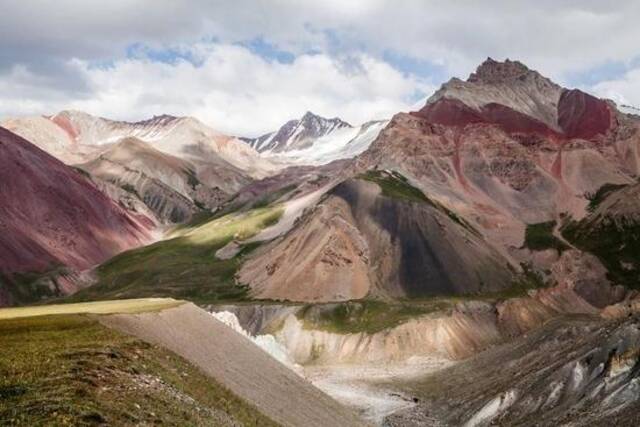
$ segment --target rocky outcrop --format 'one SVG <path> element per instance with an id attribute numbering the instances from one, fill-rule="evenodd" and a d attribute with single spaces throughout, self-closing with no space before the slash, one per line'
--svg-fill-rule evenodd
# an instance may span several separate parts
<path id="1" fill-rule="evenodd" d="M 613 286 L 607 277 L 607 271 L 603 264 L 593 255 L 575 250 L 569 250 L 564 252 L 558 261 L 551 266 L 551 276 L 553 281 L 559 285 L 575 291 L 580 297 L 593 306 L 601 309 L 605 307 L 622 301 L 625 297 L 627 292 L 623 286 L 617 285 Z"/>
<path id="2" fill-rule="evenodd" d="M 514 117 L 528 117 L 531 121 L 543 124 L 553 131 L 559 131 L 557 106 L 563 90 L 560 86 L 535 71 L 528 69 L 523 63 L 508 60 L 501 62 L 488 58 L 469 77 L 466 82 L 455 77 L 443 85 L 428 101 L 421 113 L 427 113 L 431 110 L 431 106 L 445 100 L 458 100 L 457 104 L 466 106 L 470 111 L 481 112 L 484 107 L 490 106 L 501 107 L 507 111 L 513 111 Z"/>
<path id="3" fill-rule="evenodd" d="M 640 184 L 635 183 L 628 185 L 606 185 L 593 195 L 588 215 L 578 221 L 573 220 L 566 223 L 562 229 L 563 236 L 581 250 L 588 252 L 596 256 L 607 269 L 607 278 L 615 284 L 624 285 L 630 288 L 637 289 L 640 278 L 640 262 L 637 255 L 640 247 Z"/>

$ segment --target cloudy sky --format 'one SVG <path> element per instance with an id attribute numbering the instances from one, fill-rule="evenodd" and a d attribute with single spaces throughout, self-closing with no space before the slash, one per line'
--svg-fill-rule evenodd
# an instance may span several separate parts
<path id="1" fill-rule="evenodd" d="M 633 0 L 612 3 L 592 0 L 481 1 L 393 0 L 264 0 L 181 0 L 56 0 L 0 0 L 0 117 L 31 114 L 50 114 L 63 109 L 78 109 L 114 119 L 139 120 L 156 114 L 193 115 L 224 132 L 252 136 L 266 132 L 309 110 L 331 117 L 339 116 L 355 124 L 413 108 L 451 76 L 466 77 L 485 57 L 518 59 L 560 83 L 633 105 L 640 105 L 640 2 Z"/>

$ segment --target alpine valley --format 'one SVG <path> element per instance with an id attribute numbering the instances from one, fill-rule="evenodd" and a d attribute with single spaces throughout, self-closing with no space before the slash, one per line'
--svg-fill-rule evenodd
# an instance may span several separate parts
<path id="1" fill-rule="evenodd" d="M 454 77 L 440 87 L 419 109 L 356 125 L 308 112 L 259 137 L 229 136 L 192 117 L 157 116 L 138 122 L 116 121 L 76 111 L 4 119 L 0 124 L 0 307 L 0 384 L 0 425 L 244 425 L 329 426 L 640 425 L 640 111 L 556 83 L 518 61 L 486 59 L 465 81 Z"/>

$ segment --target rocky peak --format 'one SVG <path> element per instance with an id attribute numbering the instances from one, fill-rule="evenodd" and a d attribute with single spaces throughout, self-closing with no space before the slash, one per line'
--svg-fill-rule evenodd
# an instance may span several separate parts
<path id="1" fill-rule="evenodd" d="M 246 142 L 253 148 L 260 152 L 270 151 L 271 152 L 280 152 L 289 149 L 300 149 L 308 146 L 317 139 L 342 128 L 351 128 L 351 125 L 337 117 L 328 119 L 308 111 L 300 119 L 288 121 L 276 131 L 254 139 L 242 139 Z"/>
<path id="2" fill-rule="evenodd" d="M 337 117 L 331 118 L 329 119 L 315 114 L 309 111 L 307 111 L 297 123 L 309 128 L 328 127 L 336 128 L 345 127 L 352 127 L 350 124 L 344 121 Z"/>
<path id="3" fill-rule="evenodd" d="M 522 79 L 530 74 L 539 74 L 534 71 L 530 70 L 527 66 L 520 62 L 507 59 L 503 62 L 497 61 L 489 57 L 481 64 L 477 68 L 475 72 L 471 74 L 467 80 L 469 82 L 498 83 L 516 79 Z"/>
<path id="4" fill-rule="evenodd" d="M 422 114 L 437 123 L 461 123 L 482 121 L 493 123 L 497 121 L 505 123 L 505 114 L 510 117 L 508 121 L 517 128 L 523 128 L 523 122 L 528 122 L 525 127 L 529 131 L 546 127 L 553 132 L 561 131 L 558 121 L 558 104 L 564 89 L 547 78 L 518 61 L 506 60 L 502 62 L 488 57 L 466 81 L 454 78 L 442 85 L 427 102 Z"/>

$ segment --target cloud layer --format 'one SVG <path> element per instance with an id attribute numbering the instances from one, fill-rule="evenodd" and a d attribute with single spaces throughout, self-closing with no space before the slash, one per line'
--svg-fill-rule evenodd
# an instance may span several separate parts
<path id="1" fill-rule="evenodd" d="M 115 119 L 136 120 L 163 113 L 195 116 L 224 132 L 242 135 L 257 135 L 275 129 L 286 120 L 298 117 L 308 110 L 330 117 L 337 115 L 355 123 L 389 117 L 399 111 L 406 110 L 420 97 L 433 91 L 433 87 L 419 78 L 401 73 L 386 63 L 363 54 L 342 59 L 320 54 L 301 54 L 288 64 L 265 59 L 242 46 L 212 43 L 195 45 L 186 52 L 192 61 L 178 58 L 169 62 L 153 61 L 147 57 L 122 59 L 103 67 L 91 66 L 87 61 L 71 60 L 67 65 L 70 74 L 78 76 L 87 88 L 74 97 L 65 89 L 59 91 L 46 79 L 33 74 L 23 66 L 16 66 L 0 82 L 0 114 L 45 114 L 65 108 L 76 109 Z"/>
<path id="2" fill-rule="evenodd" d="M 0 115 L 50 113 L 62 108 L 78 108 L 115 118 L 136 119 L 156 113 L 193 114 L 226 132 L 255 134 L 271 128 L 307 109 L 357 122 L 405 109 L 452 75 L 464 77 L 485 57 L 519 59 L 559 82 L 605 94 L 614 93 L 633 104 L 640 104 L 640 67 L 638 50 L 640 3 L 632 0 L 616 2 L 615 6 L 594 0 L 539 1 L 527 3 L 507 1 L 367 0 L 304 2 L 291 0 L 181 1 L 137 0 L 90 1 L 0 0 L 4 18 L 0 30 Z"/>

